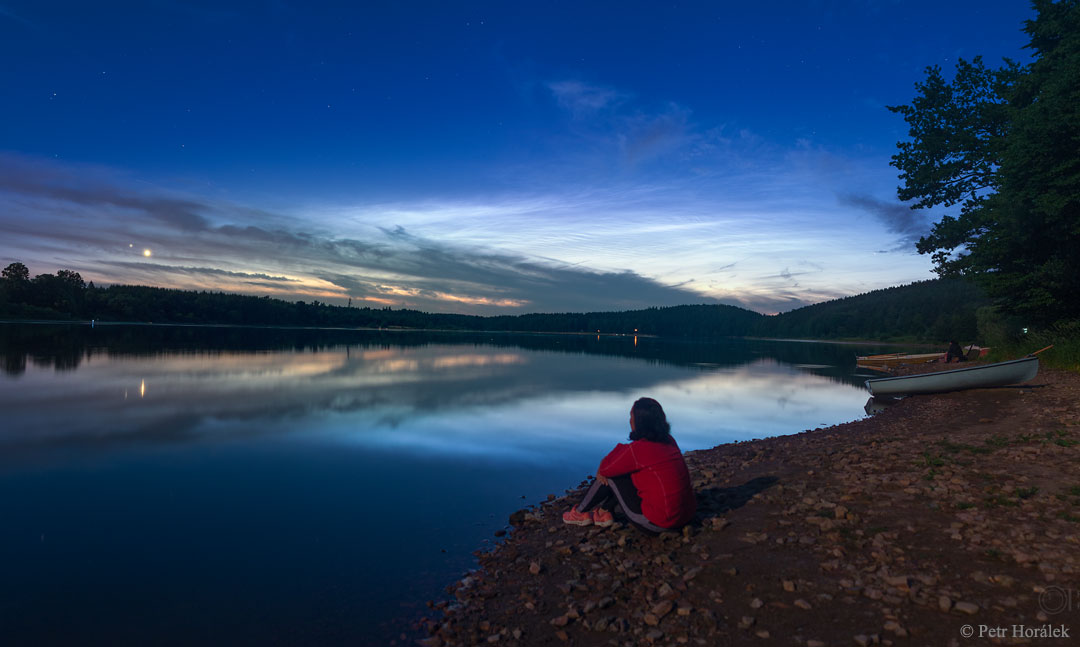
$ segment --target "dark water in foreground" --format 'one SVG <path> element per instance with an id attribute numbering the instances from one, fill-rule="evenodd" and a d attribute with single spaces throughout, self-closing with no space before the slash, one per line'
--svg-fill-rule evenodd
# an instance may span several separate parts
<path id="1" fill-rule="evenodd" d="M 0 584 L 0 639 L 5 644 L 246 644 L 384 645 L 475 563 L 471 552 L 484 547 L 515 509 L 579 483 L 613 444 L 626 438 L 629 404 L 645 394 L 661 401 L 684 451 L 861 418 L 866 397 L 853 355 L 878 349 L 824 344 L 738 341 L 702 344 L 629 337 L 525 336 L 124 326 L 90 327 L 0 324 L 0 554 L 5 565 Z"/>

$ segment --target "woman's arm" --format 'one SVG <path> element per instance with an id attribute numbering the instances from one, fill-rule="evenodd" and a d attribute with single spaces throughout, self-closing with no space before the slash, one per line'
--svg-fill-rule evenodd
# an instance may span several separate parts
<path id="1" fill-rule="evenodd" d="M 632 444 L 618 444 L 601 462 L 597 470 L 598 477 L 609 478 L 631 473 L 640 470 L 642 466 L 638 463 L 634 454 L 634 449 Z"/>

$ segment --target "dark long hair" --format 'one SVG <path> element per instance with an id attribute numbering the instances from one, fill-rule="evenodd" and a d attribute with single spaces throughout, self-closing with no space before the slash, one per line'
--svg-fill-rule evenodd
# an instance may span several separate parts
<path id="1" fill-rule="evenodd" d="M 631 411 L 634 421 L 634 428 L 631 432 L 629 437 L 631 441 L 643 439 L 655 442 L 667 443 L 671 442 L 670 427 L 665 414 L 660 404 L 652 398 L 643 397 L 634 402 Z"/>

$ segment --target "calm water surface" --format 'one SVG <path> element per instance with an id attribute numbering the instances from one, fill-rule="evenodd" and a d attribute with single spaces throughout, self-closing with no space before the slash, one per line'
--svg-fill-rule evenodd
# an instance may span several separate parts
<path id="1" fill-rule="evenodd" d="M 471 552 L 489 545 L 512 511 L 581 482 L 613 444 L 625 439 L 632 400 L 648 395 L 661 401 L 684 451 L 859 419 L 867 398 L 853 355 L 878 348 L 804 343 L 756 342 L 695 343 L 626 337 L 526 336 L 123 326 L 59 326 L 0 324 L 0 547 L 6 568 L 0 584 L 0 632 L 6 644 L 386 644 L 475 562 Z"/>

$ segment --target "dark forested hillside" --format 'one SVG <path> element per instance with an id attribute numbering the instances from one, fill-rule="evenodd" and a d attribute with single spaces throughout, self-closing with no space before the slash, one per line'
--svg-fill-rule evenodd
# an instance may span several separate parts
<path id="1" fill-rule="evenodd" d="M 819 339 L 838 339 L 851 338 L 885 340 L 907 339 L 940 341 L 952 339 L 974 340 L 976 336 L 976 310 L 990 302 L 976 285 L 961 279 L 938 279 L 879 290 L 809 306 L 771 317 L 761 323 L 758 335 L 772 337 L 795 337 Z"/>
<path id="2" fill-rule="evenodd" d="M 926 281 L 809 306 L 773 317 L 729 305 L 688 305 L 617 312 L 533 314 L 487 317 L 422 312 L 408 309 L 349 307 L 220 293 L 188 291 L 141 286 L 115 286 L 100 288 L 85 284 L 77 272 L 63 270 L 30 278 L 23 265 L 16 263 L 6 268 L 0 281 L 0 317 L 11 319 L 84 320 L 186 324 L 393 328 L 416 328 L 488 331 L 640 334 L 703 339 L 739 336 L 828 339 L 911 340 L 942 341 L 951 338 L 973 340 L 976 335 L 976 309 L 987 303 L 977 287 L 958 279 Z"/>

